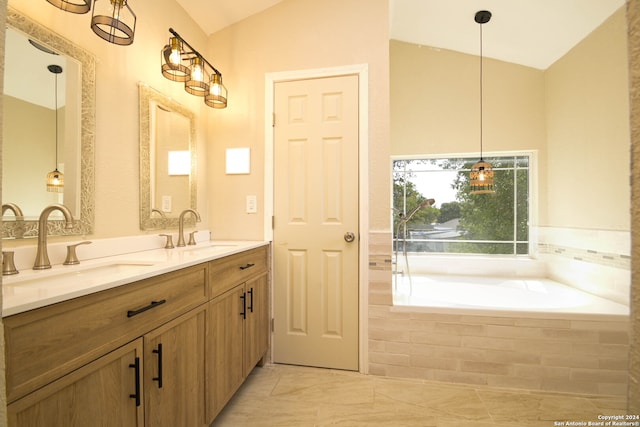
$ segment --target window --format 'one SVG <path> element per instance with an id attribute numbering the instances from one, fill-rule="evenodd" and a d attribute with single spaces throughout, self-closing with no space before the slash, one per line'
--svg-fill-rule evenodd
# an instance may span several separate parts
<path id="1" fill-rule="evenodd" d="M 530 154 L 485 157 L 495 171 L 495 194 L 470 195 L 469 171 L 478 158 L 447 158 L 393 159 L 393 220 L 394 250 L 422 253 L 494 254 L 527 255 L 529 251 L 529 206 Z M 434 206 L 428 207 L 422 202 L 431 198 L 435 199 Z"/>

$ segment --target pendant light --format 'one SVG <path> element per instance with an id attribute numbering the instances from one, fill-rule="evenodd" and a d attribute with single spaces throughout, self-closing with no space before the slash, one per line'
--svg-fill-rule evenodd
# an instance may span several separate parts
<path id="1" fill-rule="evenodd" d="M 60 193 L 64 191 L 64 175 L 57 169 L 58 161 L 58 75 L 64 70 L 58 65 L 48 65 L 48 70 L 55 75 L 55 166 L 54 170 L 47 174 L 46 185 L 47 191 Z"/>
<path id="2" fill-rule="evenodd" d="M 480 159 L 472 166 L 470 174 L 470 181 L 471 189 L 470 194 L 489 194 L 495 192 L 494 185 L 494 172 L 490 163 L 484 161 L 483 156 L 483 76 L 482 25 L 490 21 L 492 15 L 490 11 L 482 10 L 475 13 L 475 22 L 479 24 L 480 30 Z"/>
<path id="3" fill-rule="evenodd" d="M 136 15 L 130 7 L 127 0 L 94 0 L 91 23 L 91 27 L 95 34 L 109 42 L 118 45 L 131 45 L 134 40 L 136 20 Z"/>

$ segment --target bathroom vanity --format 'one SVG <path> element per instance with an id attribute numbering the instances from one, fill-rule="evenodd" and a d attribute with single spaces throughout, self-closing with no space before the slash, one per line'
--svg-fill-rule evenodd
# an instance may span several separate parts
<path id="1" fill-rule="evenodd" d="M 263 362 L 267 352 L 269 336 L 269 245 L 265 241 L 223 245 L 209 244 L 173 250 L 152 250 L 89 264 L 66 273 L 52 273 L 41 280 L 26 279 L 5 285 L 5 302 L 6 376 L 9 426 L 33 425 L 208 426 L 255 366 Z M 31 302 L 20 295 L 32 293 Z M 86 282 L 86 289 L 81 289 L 80 282 Z"/>

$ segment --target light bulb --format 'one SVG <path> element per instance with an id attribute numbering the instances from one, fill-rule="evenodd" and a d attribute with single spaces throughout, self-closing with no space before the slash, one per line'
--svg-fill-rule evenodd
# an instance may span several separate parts
<path id="1" fill-rule="evenodd" d="M 180 49 L 172 49 L 169 57 L 169 61 L 173 64 L 175 65 L 179 65 L 181 61 Z"/>
<path id="2" fill-rule="evenodd" d="M 119 17 L 121 8 L 123 6 L 124 0 L 111 0 L 111 2 L 113 6 L 113 19 L 119 21 Z"/>
<path id="3" fill-rule="evenodd" d="M 192 80 L 203 82 L 203 71 L 201 62 L 200 58 L 194 58 L 193 62 L 192 63 L 192 70 L 191 74 Z"/>
<path id="4" fill-rule="evenodd" d="M 182 60 L 181 55 L 181 47 L 180 40 L 176 37 L 172 37 L 170 40 L 171 52 L 168 59 L 171 64 L 176 65 L 180 65 Z"/>

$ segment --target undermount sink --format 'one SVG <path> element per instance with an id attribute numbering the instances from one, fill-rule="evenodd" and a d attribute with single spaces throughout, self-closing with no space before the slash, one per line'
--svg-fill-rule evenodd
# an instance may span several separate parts
<path id="1" fill-rule="evenodd" d="M 142 269 L 155 265 L 153 262 L 135 262 L 119 261 L 114 263 L 83 267 L 61 267 L 56 270 L 41 270 L 25 276 L 15 276 L 15 280 L 8 280 L 8 284 L 12 286 L 26 287 L 41 286 L 50 286 L 68 283 L 77 279 L 83 279 L 90 280 L 93 278 L 103 278 L 110 275 L 130 274 Z"/>
<path id="2" fill-rule="evenodd" d="M 184 249 L 184 252 L 189 253 L 194 253 L 199 252 L 205 250 L 209 250 L 213 251 L 218 250 L 228 249 L 236 247 L 238 245 L 232 244 L 208 244 L 206 245 L 192 247 L 194 246 L 189 246 Z"/>

